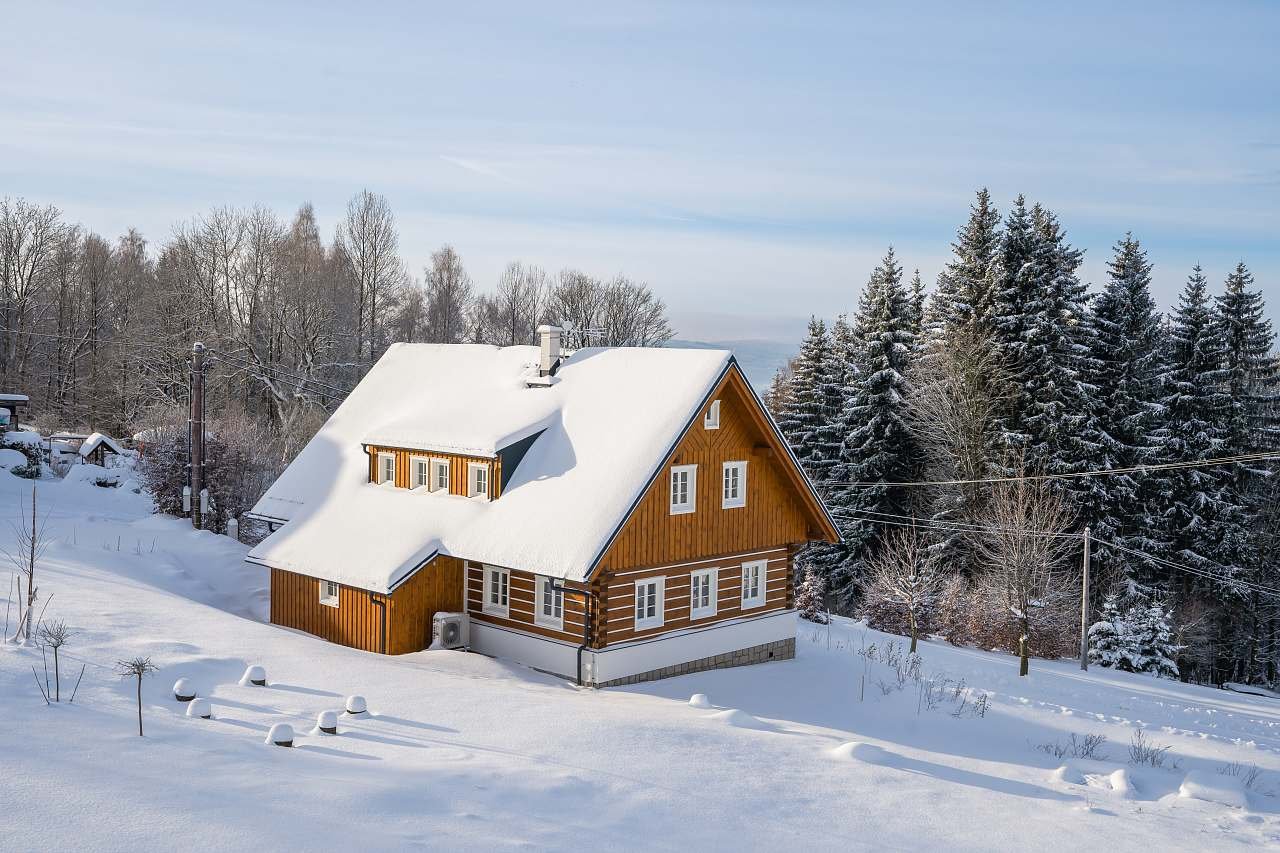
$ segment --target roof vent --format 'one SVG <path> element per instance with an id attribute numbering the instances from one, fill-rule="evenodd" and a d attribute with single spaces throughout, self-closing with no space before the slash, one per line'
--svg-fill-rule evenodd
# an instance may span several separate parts
<path id="1" fill-rule="evenodd" d="M 537 330 L 541 350 L 539 372 L 539 377 L 546 377 L 554 375 L 559 366 L 561 358 L 561 338 L 563 330 L 559 326 L 541 325 Z"/>

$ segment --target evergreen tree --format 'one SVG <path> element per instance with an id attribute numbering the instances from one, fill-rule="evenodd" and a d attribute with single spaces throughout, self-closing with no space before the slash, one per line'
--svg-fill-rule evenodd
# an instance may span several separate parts
<path id="1" fill-rule="evenodd" d="M 1153 674 L 1158 677 L 1178 678 L 1179 672 L 1176 660 L 1181 647 L 1174 641 L 1171 610 L 1164 602 L 1154 600 L 1147 604 L 1135 606 L 1129 613 L 1127 620 L 1133 629 L 1137 655 L 1137 671 Z"/>
<path id="2" fill-rule="evenodd" d="M 832 467 L 837 461 L 841 443 L 837 419 L 840 411 L 843 389 L 836 384 L 839 374 L 833 351 L 833 343 L 824 321 L 815 317 L 810 320 L 808 334 L 793 365 L 787 397 L 778 414 L 778 426 L 809 475 L 819 486 L 827 480 Z"/>
<path id="3" fill-rule="evenodd" d="M 870 521 L 867 512 L 906 513 L 910 507 L 910 489 L 884 484 L 911 481 L 917 473 L 918 451 L 904 415 L 909 391 L 907 373 L 916 342 L 911 332 L 910 298 L 902 283 L 902 270 L 891 247 L 864 289 L 856 321 L 858 373 L 841 419 L 845 436 L 837 479 L 842 484 L 829 492 L 829 501 L 842 527 L 843 538 L 848 551 L 844 564 L 831 580 L 839 587 L 845 587 L 859 572 L 873 552 L 883 526 Z M 876 484 L 857 487 L 853 483 Z"/>
<path id="4" fill-rule="evenodd" d="M 915 269 L 910 285 L 908 308 L 908 323 L 909 329 L 915 339 L 918 347 L 923 341 L 924 329 L 924 319 L 926 303 L 926 296 L 923 282 L 919 270 Z"/>
<path id="5" fill-rule="evenodd" d="M 925 321 L 931 336 L 944 336 L 956 328 L 984 324 L 989 313 L 995 261 L 1000 240 L 1000 218 L 987 189 L 983 188 L 978 191 L 967 222 L 959 230 L 952 246 L 954 256 L 939 276 Z"/>
<path id="6" fill-rule="evenodd" d="M 1151 463 L 1159 458 L 1155 433 L 1163 420 L 1162 397 L 1164 368 L 1160 344 L 1161 320 L 1150 292 L 1151 267 L 1138 241 L 1128 234 L 1115 246 L 1115 254 L 1108 266 L 1108 281 L 1092 312 L 1093 337 L 1091 365 L 1094 371 L 1095 405 L 1090 443 L 1097 448 L 1090 467 L 1100 470 L 1124 469 Z M 1099 537 L 1155 555 L 1167 550 L 1167 543 L 1159 539 L 1159 479 L 1133 473 L 1091 478 L 1094 488 L 1083 510 Z M 1164 573 L 1142 560 L 1118 559 L 1113 548 L 1099 551 L 1100 568 L 1123 572 L 1132 592 L 1148 596 L 1154 587 L 1164 586 Z"/>
<path id="7" fill-rule="evenodd" d="M 1253 289 L 1254 278 L 1246 266 L 1240 262 L 1227 278 L 1224 294 L 1217 299 L 1217 315 L 1224 351 L 1225 381 L 1231 407 L 1228 424 L 1228 447 L 1231 453 L 1247 453 L 1280 446 L 1280 423 L 1276 418 L 1277 389 L 1280 385 L 1280 366 L 1272 352 L 1276 340 L 1271 323 L 1266 317 L 1262 292 Z"/>
<path id="8" fill-rule="evenodd" d="M 1226 389 L 1225 344 L 1210 301 L 1207 279 L 1197 264 L 1188 280 L 1170 322 L 1167 335 L 1168 369 L 1163 400 L 1163 423 L 1156 435 L 1160 445 L 1159 461 L 1169 463 L 1204 461 L 1228 454 L 1229 438 L 1228 426 L 1231 401 Z M 1159 476 L 1164 497 L 1161 525 L 1172 559 L 1227 578 L 1241 575 L 1247 547 L 1248 514 L 1228 469 L 1207 467 L 1170 470 Z M 1188 573 L 1181 573 L 1168 584 L 1182 596 L 1203 592 L 1221 595 L 1231 588 Z"/>
<path id="9" fill-rule="evenodd" d="M 1136 671 L 1139 658 L 1137 645 L 1132 627 L 1120 610 L 1117 596 L 1113 593 L 1108 595 L 1103 604 L 1100 619 L 1091 625 L 1088 631 L 1089 645 L 1089 661 L 1097 665 L 1132 672 Z"/>
<path id="10" fill-rule="evenodd" d="M 803 569 L 802 578 L 796 589 L 795 606 L 800 618 L 820 624 L 828 624 L 828 618 L 825 602 L 826 586 L 824 577 L 813 566 L 806 563 Z"/>

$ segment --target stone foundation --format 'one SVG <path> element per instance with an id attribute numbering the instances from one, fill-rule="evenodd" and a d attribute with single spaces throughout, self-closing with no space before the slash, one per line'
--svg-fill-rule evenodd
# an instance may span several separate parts
<path id="1" fill-rule="evenodd" d="M 627 685 L 680 675 L 716 669 L 741 666 L 777 660 L 786 660 L 795 658 L 796 641 L 794 637 L 785 639 L 657 669 L 594 685 L 598 687 L 607 687 Z"/>

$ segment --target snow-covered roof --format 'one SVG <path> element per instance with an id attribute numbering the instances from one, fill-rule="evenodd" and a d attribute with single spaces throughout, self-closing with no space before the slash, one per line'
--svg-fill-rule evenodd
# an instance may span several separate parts
<path id="1" fill-rule="evenodd" d="M 83 457 L 87 457 L 91 453 L 100 445 L 104 445 L 111 450 L 118 454 L 123 454 L 124 450 L 115 440 L 108 436 L 99 432 L 94 432 L 85 439 L 79 448 L 79 454 Z"/>
<path id="2" fill-rule="evenodd" d="M 0 403 L 28 403 L 30 398 L 26 395 L 13 393 L 0 393 Z"/>
<path id="3" fill-rule="evenodd" d="M 537 375 L 539 348 L 465 345 L 398 344 L 391 347 L 251 511 L 255 515 L 289 522 L 252 550 L 249 558 L 267 565 L 375 591 L 388 591 L 436 552 L 582 581 L 682 432 L 727 370 L 732 356 L 728 351 L 667 348 L 595 348 L 579 350 L 563 362 L 551 386 L 531 388 L 526 382 Z M 487 456 L 536 433 L 535 438 L 497 500 L 488 502 L 369 483 L 366 443 Z"/>

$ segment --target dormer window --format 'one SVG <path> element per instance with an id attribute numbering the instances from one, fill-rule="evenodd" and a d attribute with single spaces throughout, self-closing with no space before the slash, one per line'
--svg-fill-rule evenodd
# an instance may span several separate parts
<path id="1" fill-rule="evenodd" d="M 718 429 L 720 425 L 720 400 L 718 399 L 713 401 L 708 408 L 704 417 L 704 428 L 708 430 Z"/>
<path id="2" fill-rule="evenodd" d="M 468 476 L 469 484 L 468 497 L 486 500 L 489 498 L 489 472 L 487 464 L 468 463 Z"/>
<path id="3" fill-rule="evenodd" d="M 441 491 L 448 492 L 450 485 L 450 468 L 448 460 L 442 459 L 432 459 L 430 462 L 430 483 L 429 488 L 431 492 Z"/>
<path id="4" fill-rule="evenodd" d="M 411 461 L 411 480 L 410 487 L 415 488 L 428 487 L 430 482 L 429 462 L 427 458 L 423 457 L 413 457 Z"/>
<path id="5" fill-rule="evenodd" d="M 377 457 L 377 484 L 390 483 L 394 484 L 396 477 L 396 459 L 394 453 L 379 453 Z"/>

